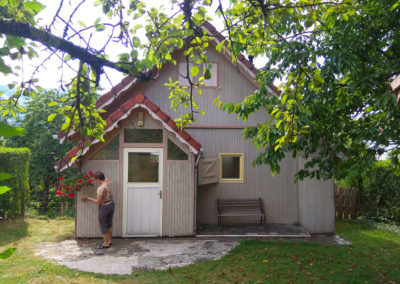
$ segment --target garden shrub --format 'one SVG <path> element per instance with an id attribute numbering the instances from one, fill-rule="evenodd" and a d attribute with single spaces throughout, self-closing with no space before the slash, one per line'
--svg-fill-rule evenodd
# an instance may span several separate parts
<path id="1" fill-rule="evenodd" d="M 27 148 L 12 148 L 0 147 L 0 172 L 5 172 L 11 174 L 13 177 L 9 179 L 0 181 L 0 185 L 10 186 L 11 190 L 0 196 L 0 217 L 4 218 L 11 217 L 15 217 L 19 215 L 24 215 L 25 201 L 29 194 L 29 162 L 30 150 Z"/>
<path id="2" fill-rule="evenodd" d="M 372 219 L 380 221 L 395 221 L 396 223 L 400 223 L 400 176 L 396 169 L 391 165 L 389 161 L 378 161 L 369 169 L 364 172 L 362 176 L 362 186 L 358 186 L 358 200 L 357 202 L 360 214 L 364 215 Z"/>

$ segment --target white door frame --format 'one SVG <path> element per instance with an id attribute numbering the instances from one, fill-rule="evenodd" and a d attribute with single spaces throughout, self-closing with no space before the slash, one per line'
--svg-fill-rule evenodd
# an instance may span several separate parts
<path id="1" fill-rule="evenodd" d="M 123 155 L 123 219 L 122 226 L 123 224 L 122 233 L 123 237 L 147 237 L 162 236 L 162 217 L 163 207 L 162 209 L 163 201 L 162 203 L 163 198 L 160 198 L 160 210 L 159 223 L 158 234 L 143 234 L 127 235 L 126 231 L 127 221 L 127 199 L 128 177 L 128 153 L 134 152 L 138 153 L 159 152 L 159 183 L 130 183 L 130 187 L 141 187 L 145 186 L 150 187 L 159 187 L 161 196 L 163 196 L 163 168 L 164 164 L 163 153 L 164 148 L 124 148 Z"/>

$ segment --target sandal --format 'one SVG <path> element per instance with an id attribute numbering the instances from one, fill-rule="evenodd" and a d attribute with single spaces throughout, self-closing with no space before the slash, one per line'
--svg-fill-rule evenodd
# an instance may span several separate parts
<path id="1" fill-rule="evenodd" d="M 107 246 L 105 246 L 102 244 L 98 246 L 97 245 L 97 249 L 105 249 L 110 248 L 111 245 Z"/>

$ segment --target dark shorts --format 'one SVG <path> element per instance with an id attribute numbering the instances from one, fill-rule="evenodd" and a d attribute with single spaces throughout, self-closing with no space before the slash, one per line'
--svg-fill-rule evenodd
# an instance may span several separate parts
<path id="1" fill-rule="evenodd" d="M 105 205 L 101 205 L 99 206 L 98 217 L 100 226 L 101 234 L 106 234 L 109 229 L 113 227 L 113 217 L 115 209 L 115 205 L 114 201 L 111 202 Z"/>

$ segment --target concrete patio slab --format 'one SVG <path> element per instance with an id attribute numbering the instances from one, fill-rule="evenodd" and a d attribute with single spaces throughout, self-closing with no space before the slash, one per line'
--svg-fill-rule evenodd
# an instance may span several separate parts
<path id="1" fill-rule="evenodd" d="M 217 260 L 239 244 L 240 240 L 259 238 L 277 241 L 311 242 L 329 245 L 347 245 L 351 243 L 334 234 L 315 234 L 311 235 L 299 226 L 285 225 L 275 225 L 259 226 L 210 226 L 200 227 L 197 237 L 189 238 L 142 238 L 114 239 L 112 247 L 107 249 L 96 249 L 97 245 L 102 243 L 100 239 L 88 239 L 68 240 L 57 243 L 41 243 L 36 250 L 36 254 L 72 269 L 88 272 L 107 274 L 129 274 L 134 270 L 163 270 L 172 267 L 181 267 L 205 260 Z"/>
<path id="2" fill-rule="evenodd" d="M 55 261 L 60 264 L 72 269 L 89 272 L 107 274 L 129 274 L 134 270 L 140 269 L 151 270 L 163 270 L 172 267 L 177 267 L 189 265 L 204 260 L 215 260 L 220 258 L 230 250 L 240 243 L 235 240 L 208 240 L 191 238 L 177 239 L 166 238 L 164 239 L 115 239 L 111 248 L 99 250 L 95 247 L 102 241 L 93 239 L 87 240 L 68 240 L 58 243 L 42 243 L 36 254 Z"/>

